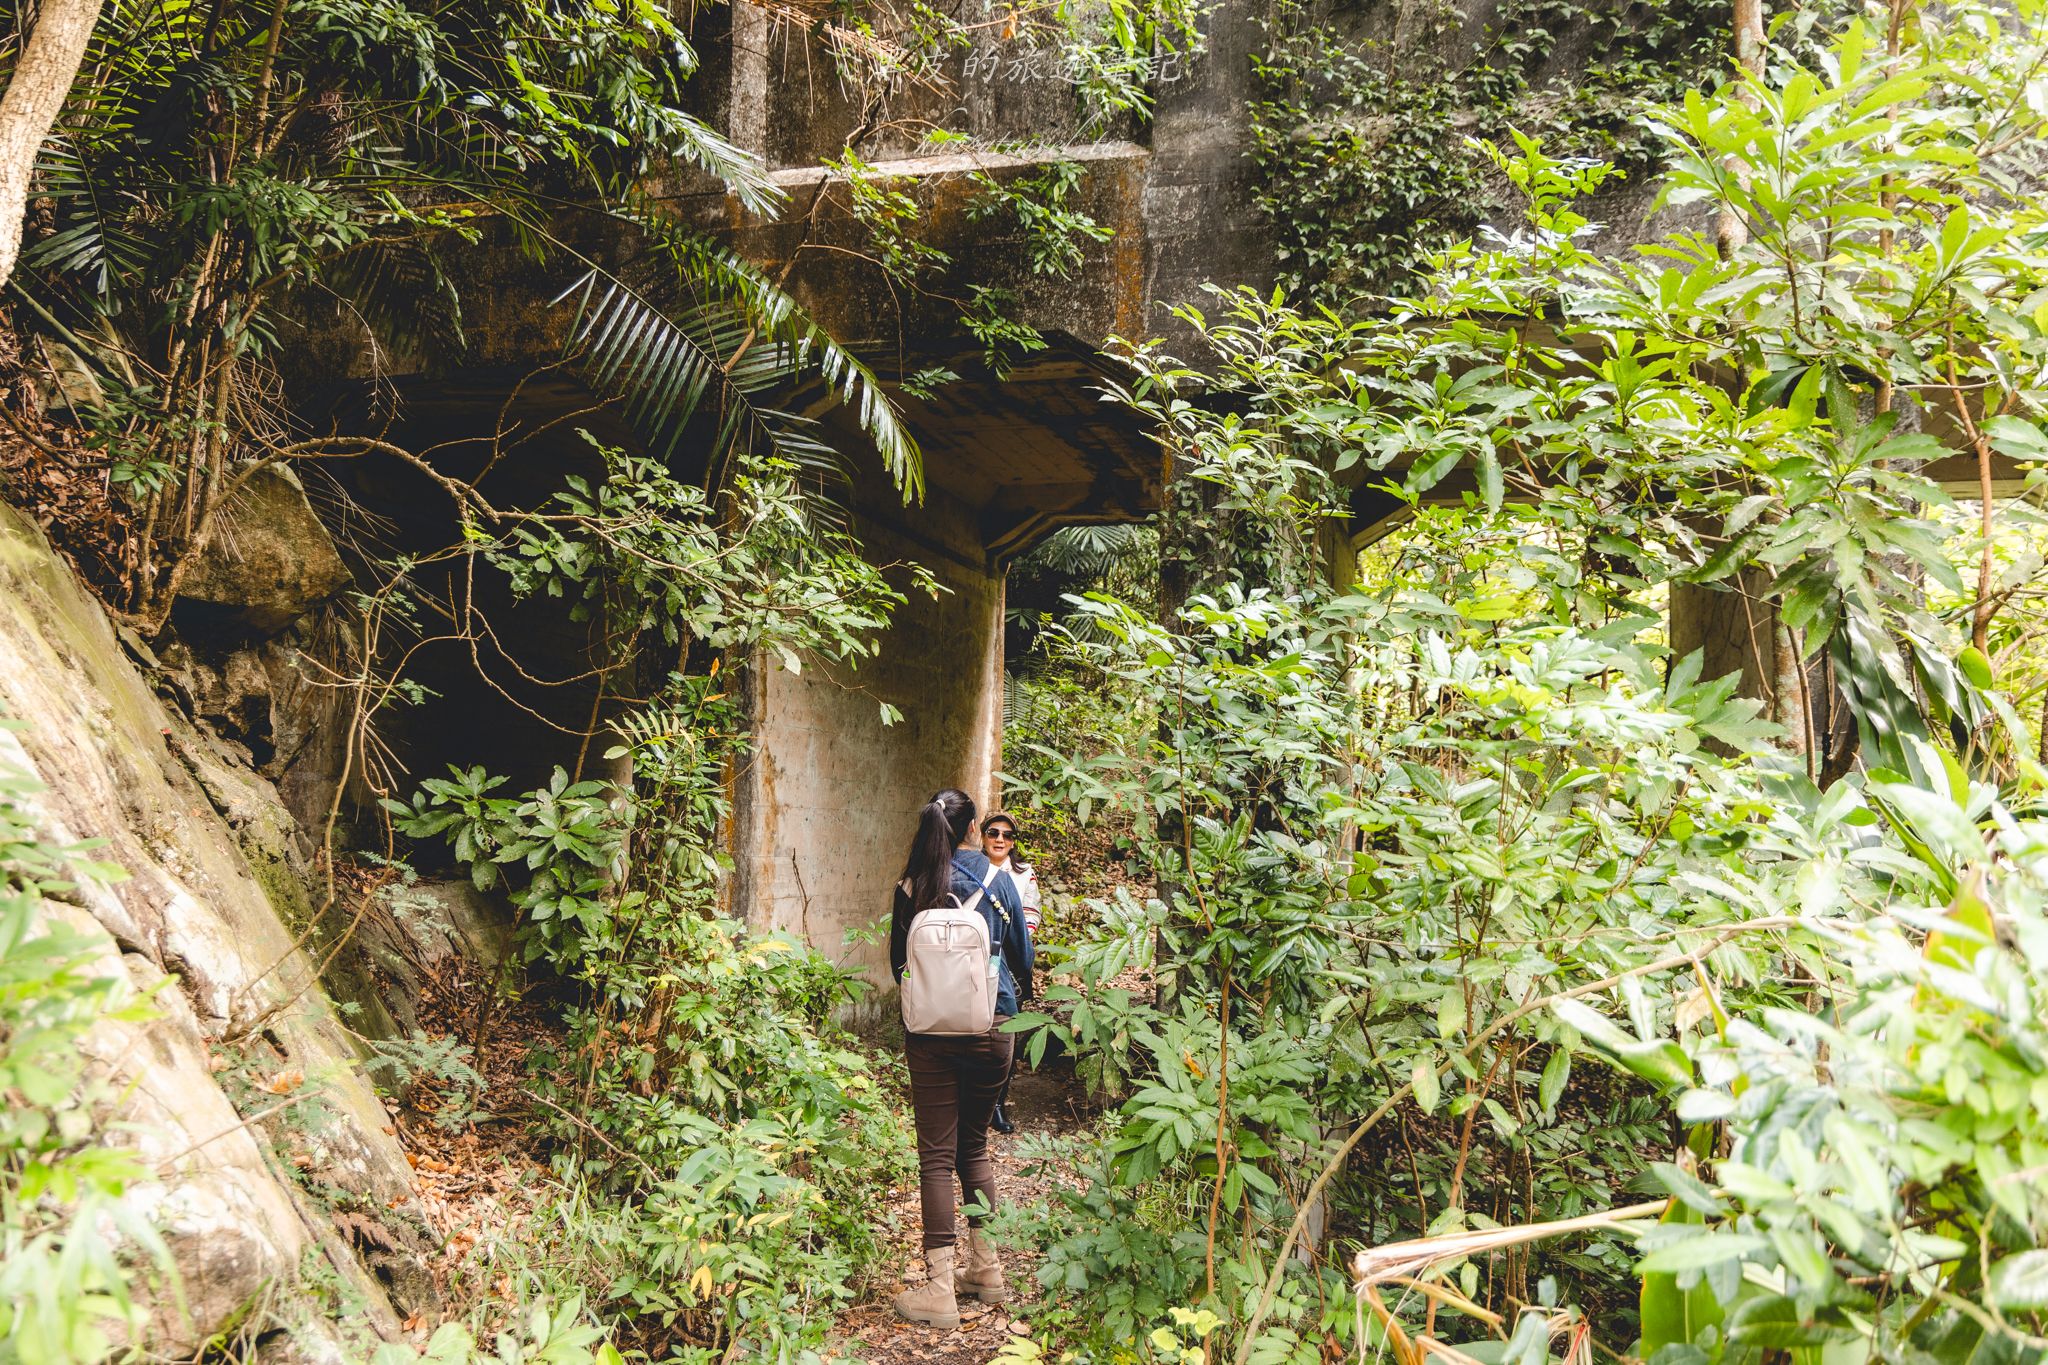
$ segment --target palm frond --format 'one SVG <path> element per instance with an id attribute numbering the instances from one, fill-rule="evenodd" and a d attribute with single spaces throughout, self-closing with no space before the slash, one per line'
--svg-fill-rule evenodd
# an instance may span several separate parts
<path id="1" fill-rule="evenodd" d="M 678 113 L 671 122 L 675 138 L 668 151 L 715 175 L 749 212 L 767 217 L 779 210 L 787 194 L 774 182 L 761 159 L 731 142 L 693 116 Z"/>
<path id="2" fill-rule="evenodd" d="M 70 137 L 59 135 L 47 139 L 39 152 L 36 169 L 38 197 L 50 201 L 58 230 L 23 253 L 22 265 L 26 269 L 63 277 L 98 307 L 117 312 L 122 285 L 140 279 L 148 269 L 153 255 L 150 242 L 130 229 L 125 218 L 134 205 L 132 194 L 110 191 L 97 183 L 88 163 Z"/>
<path id="3" fill-rule="evenodd" d="M 466 349 L 460 295 L 430 246 L 418 239 L 373 240 L 337 255 L 322 270 L 319 282 L 347 303 L 352 310 L 388 347 L 411 355 L 453 359 Z"/>
<path id="4" fill-rule="evenodd" d="M 1058 696 L 1021 671 L 1006 670 L 1003 676 L 1003 727 L 1006 732 L 1041 734 L 1049 729 L 1060 708 Z"/>
<path id="5" fill-rule="evenodd" d="M 845 479 L 846 472 L 814 421 L 765 405 L 760 399 L 814 371 L 824 376 L 843 400 L 855 405 L 863 426 L 907 500 L 922 493 L 921 456 L 875 377 L 794 308 L 757 311 L 731 295 L 682 310 L 662 310 L 615 278 L 593 268 L 554 301 L 576 300 L 568 344 L 595 392 L 624 400 L 623 415 L 661 459 L 671 458 L 689 422 L 709 410 L 717 421 L 712 463 L 715 471 L 734 447 L 753 443 L 827 482 Z M 786 297 L 770 288 L 768 301 Z"/>
<path id="6" fill-rule="evenodd" d="M 593 391 L 625 400 L 622 415 L 647 440 L 651 452 L 665 461 L 673 457 L 684 430 L 715 387 L 727 387 L 720 356 L 735 348 L 745 329 L 735 318 L 668 316 L 621 282 L 592 269 L 553 301 L 556 306 L 573 297 L 577 303 L 568 344 Z"/>
<path id="7" fill-rule="evenodd" d="M 622 400 L 621 414 L 659 459 L 671 460 L 685 431 L 701 415 L 716 422 L 704 479 L 710 488 L 724 485 L 735 454 L 745 449 L 786 461 L 829 505 L 831 489 L 850 480 L 837 452 L 822 439 L 817 421 L 763 404 L 761 397 L 801 373 L 801 357 L 793 347 L 778 341 L 754 342 L 745 314 L 728 306 L 705 304 L 672 313 L 658 309 L 620 281 L 592 270 L 554 302 L 577 299 L 569 344 L 587 383 L 600 395 Z M 825 520 L 840 520 L 828 505 L 819 509 Z"/>
<path id="8" fill-rule="evenodd" d="M 1089 579 L 1099 577 L 1124 559 L 1141 551 L 1146 545 L 1140 527 L 1133 524 L 1068 526 L 1056 531 L 1026 556 L 1034 566 L 1066 577 Z"/>
<path id="9" fill-rule="evenodd" d="M 641 229 L 671 261 L 681 282 L 702 297 L 735 307 L 744 316 L 757 346 L 768 341 L 782 346 L 792 366 L 783 380 L 814 372 L 854 414 L 907 502 L 923 498 L 922 455 L 878 377 L 851 352 L 834 340 L 794 299 L 737 254 L 674 223 L 645 197 L 636 197 L 611 211 L 615 216 Z"/>

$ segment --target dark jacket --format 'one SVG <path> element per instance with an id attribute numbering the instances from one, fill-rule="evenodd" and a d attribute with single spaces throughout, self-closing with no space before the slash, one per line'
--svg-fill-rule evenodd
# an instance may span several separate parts
<path id="1" fill-rule="evenodd" d="M 979 906 L 989 925 L 991 942 L 1003 960 L 996 1009 L 1001 1017 L 1017 1014 L 1020 1001 L 1034 998 L 1033 968 L 1035 955 L 1012 877 L 996 877 Z M 953 854 L 951 891 L 964 904 L 979 891 L 991 865 L 979 850 L 960 849 Z M 900 981 L 907 957 L 907 939 L 911 921 L 921 907 L 914 907 L 900 883 L 895 891 L 890 944 L 891 973 Z"/>

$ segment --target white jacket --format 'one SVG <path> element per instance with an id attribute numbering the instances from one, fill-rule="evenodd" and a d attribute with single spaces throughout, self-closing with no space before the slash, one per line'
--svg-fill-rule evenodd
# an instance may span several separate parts
<path id="1" fill-rule="evenodd" d="M 1012 858 L 998 869 L 1010 875 L 1016 887 L 1027 931 L 1035 936 L 1041 919 L 1042 893 L 1034 868 Z"/>

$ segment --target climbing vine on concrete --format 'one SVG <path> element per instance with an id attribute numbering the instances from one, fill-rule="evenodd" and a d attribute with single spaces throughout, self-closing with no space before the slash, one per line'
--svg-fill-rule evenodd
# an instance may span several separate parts
<path id="1" fill-rule="evenodd" d="M 857 221 L 864 241 L 822 247 L 865 257 L 880 272 L 899 311 L 912 295 L 947 306 L 997 376 L 1046 343 L 1025 318 L 1017 289 L 926 239 L 949 188 L 973 187 L 959 204 L 968 218 L 1017 233 L 1032 278 L 1064 280 L 1081 270 L 1086 249 L 1113 234 L 1075 202 L 1091 169 L 1058 151 L 1072 144 L 1138 136 L 1171 72 L 1205 50 L 1198 0 L 1117 0 L 1081 6 L 1032 0 L 1001 6 L 987 0 L 946 11 L 900 0 L 866 0 L 852 20 L 813 28 L 858 116 L 837 153 L 820 158 L 828 176 L 810 209 L 813 222 L 826 204 Z M 992 138 L 951 127 L 972 84 L 999 80 L 1063 84 L 1072 97 L 1062 123 L 1036 127 L 1029 140 Z M 876 148 L 913 143 L 921 156 L 956 155 L 963 169 L 913 178 L 877 166 Z M 959 375 L 941 368 L 912 375 L 907 390 L 921 395 Z M 804 10 L 772 10 L 784 24 Z"/>
<path id="2" fill-rule="evenodd" d="M 1475 141 L 1505 139 L 1510 128 L 1541 136 L 1553 154 L 1599 157 L 1631 175 L 1655 166 L 1654 140 L 1636 122 L 1639 108 L 1711 83 L 1724 66 L 1726 7 L 1703 0 L 1676 0 L 1660 5 L 1602 0 L 1503 0 L 1481 19 L 1442 0 L 1395 0 L 1358 9 L 1308 0 L 1277 0 L 1267 18 L 1265 50 L 1255 55 L 1254 156 L 1260 178 L 1258 201 L 1275 226 L 1280 281 L 1336 299 L 1399 284 L 1406 266 L 1430 247 L 1473 231 L 1504 192 Z"/>

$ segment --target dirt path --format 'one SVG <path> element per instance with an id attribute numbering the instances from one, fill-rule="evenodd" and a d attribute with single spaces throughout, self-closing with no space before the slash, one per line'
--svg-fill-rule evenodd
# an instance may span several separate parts
<path id="1" fill-rule="evenodd" d="M 917 1187 L 912 1184 L 891 1191 L 890 1216 L 898 1248 L 895 1278 L 840 1317 L 839 1351 L 878 1365 L 985 1365 L 1011 1336 L 1028 1334 L 1032 1310 L 1039 1298 L 1036 1255 L 1005 1248 L 1002 1259 L 1014 1298 L 1002 1306 L 984 1306 L 969 1299 L 961 1302 L 961 1328 L 944 1332 L 899 1321 L 889 1302 L 906 1284 L 921 1282 L 925 1274 L 919 1243 L 921 1228 Z M 1012 1084 L 1011 1111 L 1020 1131 L 1012 1136 L 992 1135 L 999 1195 L 1004 1203 L 1030 1201 L 1046 1193 L 1044 1177 L 1025 1177 L 1015 1153 L 1018 1138 L 1027 1133 L 1070 1133 L 1082 1128 L 1090 1117 L 1080 1104 L 1080 1088 L 1068 1066 L 1051 1066 L 1040 1072 L 1019 1071 Z"/>

